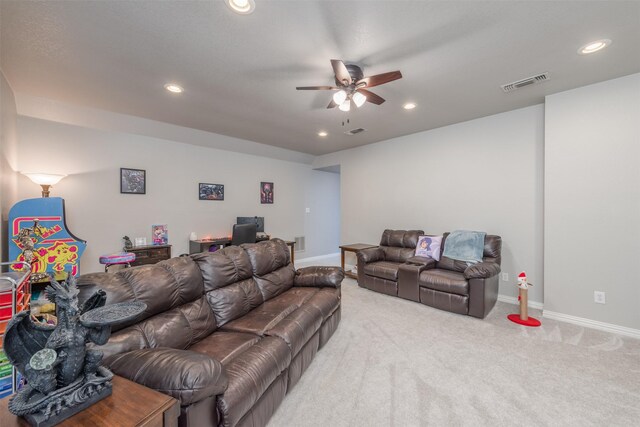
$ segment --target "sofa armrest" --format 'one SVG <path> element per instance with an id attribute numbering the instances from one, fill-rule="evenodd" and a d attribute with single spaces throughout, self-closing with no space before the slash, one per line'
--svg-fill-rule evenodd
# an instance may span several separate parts
<path id="1" fill-rule="evenodd" d="M 105 359 L 105 364 L 116 374 L 135 382 L 180 400 L 182 406 L 189 405 L 200 401 L 208 397 L 219 395 L 225 391 L 228 385 L 228 381 L 225 370 L 220 362 L 206 355 L 190 351 L 167 348 L 146 348 L 115 355 Z"/>
<path id="2" fill-rule="evenodd" d="M 344 272 L 342 268 L 338 267 L 328 267 L 316 266 L 314 267 L 307 267 L 298 269 L 294 278 L 294 286 L 299 287 L 328 287 L 339 288 L 344 278 Z"/>
<path id="3" fill-rule="evenodd" d="M 424 270 L 435 268 L 436 264 L 436 262 L 433 258 L 427 257 L 418 256 L 414 256 L 406 260 L 406 263 L 423 267 L 425 267 L 421 269 Z"/>
<path id="4" fill-rule="evenodd" d="M 465 269 L 464 274 L 465 279 L 489 278 L 499 274 L 501 270 L 499 265 L 494 262 L 481 262 L 470 266 Z"/>
<path id="5" fill-rule="evenodd" d="M 361 262 L 365 264 L 378 261 L 381 261 L 385 259 L 385 255 L 383 250 L 379 247 L 375 247 L 373 248 L 369 248 L 361 250 L 357 252 L 357 258 L 359 264 Z"/>

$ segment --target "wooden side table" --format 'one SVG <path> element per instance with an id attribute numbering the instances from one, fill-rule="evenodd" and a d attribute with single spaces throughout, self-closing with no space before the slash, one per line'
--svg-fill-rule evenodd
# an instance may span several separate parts
<path id="1" fill-rule="evenodd" d="M 112 395 L 104 399 L 57 425 L 61 427 L 81 427 L 85 426 L 100 427 L 177 427 L 180 410 L 179 401 L 173 398 L 118 376 L 114 376 Z M 0 400 L 0 418 L 2 427 L 30 427 L 25 420 L 10 413 L 7 406 L 9 398 Z"/>
<path id="2" fill-rule="evenodd" d="M 351 252 L 356 253 L 361 250 L 369 248 L 374 248 L 378 246 L 376 245 L 358 243 L 356 244 L 350 244 L 339 246 L 341 250 L 341 266 L 343 270 L 345 270 L 345 275 L 351 278 L 357 279 L 357 275 L 346 271 L 345 268 L 345 252 Z"/>

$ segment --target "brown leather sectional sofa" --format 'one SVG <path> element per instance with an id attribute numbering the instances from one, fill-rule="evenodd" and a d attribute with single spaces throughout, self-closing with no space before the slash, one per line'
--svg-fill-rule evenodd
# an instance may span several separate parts
<path id="1" fill-rule="evenodd" d="M 332 336 L 340 320 L 341 284 L 344 274 L 339 267 L 311 267 L 294 270 L 287 245 L 277 238 L 266 242 L 229 247 L 214 253 L 205 253 L 171 259 L 154 265 L 125 269 L 115 273 L 94 273 L 78 277 L 81 301 L 91 295 L 96 288 L 106 290 L 108 304 L 133 300 L 144 301 L 148 308 L 136 321 L 116 327 L 108 343 L 100 348 L 105 354 L 104 363 L 117 374 L 179 399 L 181 403 L 180 426 L 263 426 L 315 357 L 316 353 Z"/>
<path id="2" fill-rule="evenodd" d="M 421 230 L 385 230 L 382 235 L 380 246 L 359 251 L 357 257 L 358 285 L 368 289 L 414 301 L 437 308 L 460 314 L 483 318 L 491 311 L 497 301 L 498 289 L 498 277 L 500 270 L 502 241 L 500 236 L 486 235 L 484 243 L 483 262 L 472 265 L 442 256 L 448 234 L 444 233 L 441 248 L 441 259 L 437 262 L 430 258 L 414 256 L 419 236 L 425 233 Z"/>

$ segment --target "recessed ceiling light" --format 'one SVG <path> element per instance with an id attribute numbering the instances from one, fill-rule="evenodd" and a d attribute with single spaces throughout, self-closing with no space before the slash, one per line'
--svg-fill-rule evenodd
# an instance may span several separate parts
<path id="1" fill-rule="evenodd" d="M 602 39 L 595 41 L 591 42 L 584 45 L 578 49 L 578 54 L 585 55 L 590 54 L 601 50 L 605 48 L 611 44 L 611 39 Z"/>
<path id="2" fill-rule="evenodd" d="M 416 104 L 411 102 L 403 105 L 403 108 L 406 110 L 411 110 L 415 108 L 416 108 Z"/>
<path id="3" fill-rule="evenodd" d="M 325 137 L 329 134 L 325 131 L 319 131 L 317 135 L 321 137 Z"/>
<path id="4" fill-rule="evenodd" d="M 174 93 L 181 93 L 185 90 L 182 87 L 174 83 L 167 83 L 169 84 L 165 84 L 164 87 L 167 91 Z"/>
<path id="5" fill-rule="evenodd" d="M 255 8 L 255 4 L 254 0 L 225 0 L 225 3 L 235 12 L 241 14 L 249 14 L 253 12 Z"/>

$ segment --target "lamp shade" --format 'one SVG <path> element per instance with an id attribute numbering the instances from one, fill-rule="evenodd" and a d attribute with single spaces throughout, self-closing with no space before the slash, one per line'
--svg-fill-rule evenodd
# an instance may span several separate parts
<path id="1" fill-rule="evenodd" d="M 359 92 L 355 92 L 352 97 L 353 102 L 355 103 L 358 108 L 362 106 L 365 102 L 367 98 L 366 97 L 366 96 Z"/>
<path id="2" fill-rule="evenodd" d="M 339 105 L 339 108 L 341 111 L 348 112 L 350 111 L 350 104 L 351 100 L 350 99 L 346 99 L 344 102 Z"/>
<path id="3" fill-rule="evenodd" d="M 68 175 L 61 174 L 56 174 L 34 173 L 22 173 L 29 178 L 35 183 L 39 185 L 54 185 L 58 183 L 62 179 Z"/>

